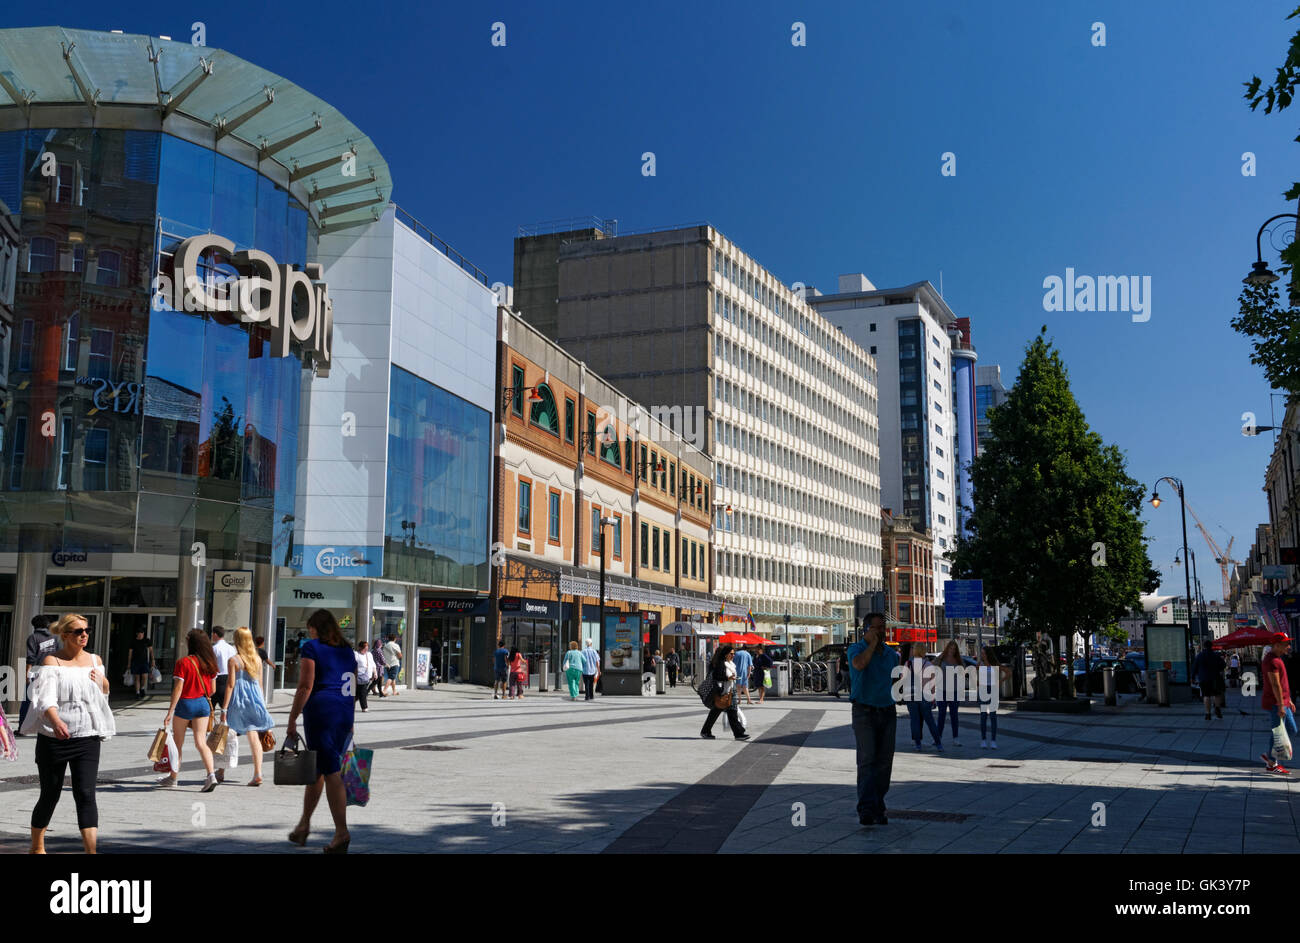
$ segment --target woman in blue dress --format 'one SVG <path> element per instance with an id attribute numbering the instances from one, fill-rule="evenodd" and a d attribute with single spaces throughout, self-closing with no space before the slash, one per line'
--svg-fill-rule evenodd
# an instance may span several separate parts
<path id="1" fill-rule="evenodd" d="M 323 850 L 327 853 L 346 853 L 350 840 L 346 819 L 346 791 L 340 773 L 343 755 L 351 737 L 354 720 L 354 695 L 356 682 L 356 659 L 335 617 L 327 610 L 319 609 L 306 622 L 311 638 L 300 647 L 300 675 L 286 731 L 288 741 L 296 737 L 298 715 L 303 717 L 307 748 L 316 752 L 317 780 L 305 789 L 302 817 L 288 839 L 295 844 L 305 845 L 310 828 L 310 819 L 324 789 L 335 827 L 333 839 Z"/>
<path id="2" fill-rule="evenodd" d="M 248 786 L 262 785 L 262 767 L 263 753 L 260 734 L 273 728 L 274 723 L 268 712 L 261 690 L 262 663 L 250 631 L 245 627 L 239 627 L 234 634 L 236 654 L 228 661 L 228 673 L 235 683 L 227 685 L 223 712 L 227 726 L 237 735 L 247 735 L 253 759 L 254 775 Z M 219 782 L 224 780 L 224 769 L 217 771 Z"/>

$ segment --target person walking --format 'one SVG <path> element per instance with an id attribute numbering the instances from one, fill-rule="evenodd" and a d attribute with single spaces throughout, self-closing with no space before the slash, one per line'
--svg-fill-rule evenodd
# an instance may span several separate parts
<path id="1" fill-rule="evenodd" d="M 508 661 L 509 679 L 509 699 L 524 699 L 524 689 L 527 683 L 527 666 L 523 656 L 517 648 L 510 648 Z"/>
<path id="2" fill-rule="evenodd" d="M 370 646 L 370 651 L 376 665 L 376 673 L 371 679 L 369 687 L 371 692 L 382 698 L 386 697 L 383 690 L 384 683 L 386 679 L 386 665 L 384 659 L 382 638 L 377 643 Z"/>
<path id="3" fill-rule="evenodd" d="M 228 685 L 228 661 L 235 653 L 235 647 L 225 640 L 226 629 L 219 625 L 212 628 L 213 641 L 212 650 L 217 664 L 212 705 L 215 709 L 224 703 Z"/>
<path id="4" fill-rule="evenodd" d="M 223 699 L 222 714 L 232 734 L 247 736 L 253 760 L 253 778 L 247 785 L 259 787 L 262 783 L 262 766 L 263 754 L 261 734 L 275 727 L 263 698 L 261 686 L 262 664 L 251 633 L 246 627 L 239 627 L 234 634 L 236 654 L 228 659 L 228 674 L 231 680 Z M 224 770 L 217 770 L 217 779 L 224 782 Z"/>
<path id="5" fill-rule="evenodd" d="M 398 677 L 400 673 L 403 656 L 401 648 L 396 639 L 396 635 L 389 635 L 387 641 L 383 647 L 386 666 L 387 683 L 390 693 L 394 696 L 398 695 L 397 685 Z"/>
<path id="6" fill-rule="evenodd" d="M 1010 667 L 1001 666 L 995 654 L 988 645 L 981 649 L 978 671 L 978 692 L 980 716 L 981 748 L 997 749 L 996 739 L 997 729 L 997 712 L 994 700 L 999 694 L 1001 682 L 1010 677 Z"/>
<path id="7" fill-rule="evenodd" d="M 1229 658 L 1229 681 L 1232 687 L 1238 687 L 1240 673 L 1240 658 L 1235 650 Z"/>
<path id="8" fill-rule="evenodd" d="M 737 698 L 738 703 L 740 693 L 743 692 L 747 704 L 752 706 L 753 702 L 749 692 L 753 663 L 753 657 L 749 651 L 742 646 L 735 651 L 733 661 L 736 670 Z"/>
<path id="9" fill-rule="evenodd" d="M 1289 682 L 1283 659 L 1290 649 L 1291 639 L 1283 633 L 1273 635 L 1271 648 L 1261 661 L 1261 707 L 1270 714 L 1270 730 L 1282 723 L 1292 738 L 1300 736 L 1294 716 L 1294 704 L 1291 699 Z M 1271 751 L 1260 754 L 1267 771 L 1284 775 L 1289 774 L 1289 770 L 1274 760 Z"/>
<path id="10" fill-rule="evenodd" d="M 593 647 L 592 639 L 588 638 L 585 642 L 585 646 L 582 652 L 583 665 L 582 679 L 586 702 L 594 700 L 594 688 L 600 674 L 600 655 Z"/>
<path id="11" fill-rule="evenodd" d="M 1213 649 L 1211 640 L 1207 639 L 1202 642 L 1202 648 L 1194 660 L 1191 673 L 1197 680 L 1204 704 L 1206 721 L 1210 721 L 1212 701 L 1215 715 L 1219 720 L 1223 718 L 1222 709 L 1224 705 L 1226 690 L 1223 674 L 1227 667 L 1221 655 Z"/>
<path id="12" fill-rule="evenodd" d="M 936 751 L 943 752 L 940 733 L 935 723 L 933 709 L 933 689 L 936 683 L 936 669 L 924 661 L 925 645 L 918 642 L 912 644 L 910 661 L 903 667 L 902 686 L 909 715 L 911 734 L 916 752 L 922 751 L 922 724 L 930 732 Z"/>
<path id="13" fill-rule="evenodd" d="M 177 755 L 173 758 L 175 769 L 157 781 L 156 786 L 175 787 L 179 776 L 178 772 L 187 728 L 192 729 L 194 742 L 207 774 L 201 792 L 211 792 L 219 782 L 215 774 L 213 755 L 206 743 L 212 709 L 211 699 L 214 691 L 217 662 L 210 639 L 203 630 L 196 628 L 187 633 L 186 644 L 189 654 L 176 662 L 174 667 L 173 688 L 168 710 L 161 723 L 164 728 L 171 724 Z"/>
<path id="14" fill-rule="evenodd" d="M 850 683 L 849 663 L 846 646 L 837 659 L 837 677 L 834 695 L 838 700 L 841 694 L 841 690 L 851 690 Z"/>
<path id="15" fill-rule="evenodd" d="M 760 649 L 758 654 L 754 658 L 754 665 L 753 670 L 756 681 L 755 686 L 759 695 L 758 704 L 764 704 L 766 695 L 768 672 L 773 668 L 774 662 L 770 655 L 764 650 Z M 838 689 L 836 694 L 838 698 Z"/>
<path id="16" fill-rule="evenodd" d="M 362 712 L 368 712 L 367 699 L 367 690 L 376 674 L 377 668 L 373 656 L 369 650 L 368 643 L 364 639 L 357 644 L 355 657 L 357 666 L 356 696 L 359 701 Z"/>
<path id="17" fill-rule="evenodd" d="M 334 834 L 330 843 L 324 847 L 324 853 L 347 853 L 350 840 L 346 819 L 346 792 L 341 776 L 342 761 L 352 735 L 354 724 L 353 688 L 355 684 L 356 659 L 334 616 L 328 610 L 320 609 L 313 613 L 307 624 L 312 637 L 301 645 L 300 681 L 294 697 L 286 732 L 287 740 L 297 739 L 297 718 L 302 715 L 307 748 L 316 753 L 317 780 L 305 788 L 301 819 L 288 837 L 292 843 L 305 847 L 310 830 L 311 817 L 324 790 L 334 825 Z"/>
<path id="18" fill-rule="evenodd" d="M 60 797 L 66 771 L 70 766 L 72 792 L 85 853 L 97 853 L 98 810 L 95 793 L 102 741 L 116 734 L 114 718 L 107 698 L 109 683 L 100 657 L 85 650 L 90 640 L 88 621 L 78 613 L 61 616 L 51 637 L 62 644 L 40 658 L 28 693 L 33 708 L 20 726 L 25 735 L 36 734 L 35 760 L 41 789 L 30 820 L 31 854 L 45 854 L 44 836 Z"/>
<path id="19" fill-rule="evenodd" d="M 885 617 L 880 612 L 867 615 L 867 630 L 865 639 L 850 646 L 847 651 L 850 669 L 850 698 L 852 702 L 852 723 L 856 747 L 857 785 L 857 813 L 861 825 L 887 825 L 885 798 L 890 786 L 895 746 L 897 715 L 893 692 L 893 672 L 900 658 L 884 641 L 886 628 Z"/>
<path id="20" fill-rule="evenodd" d="M 584 662 L 577 641 L 573 640 L 569 644 L 562 666 L 567 680 L 571 700 L 577 701 Z"/>
<path id="21" fill-rule="evenodd" d="M 508 660 L 510 656 L 510 651 L 505 645 L 503 639 L 499 639 L 497 649 L 493 652 L 494 666 L 494 673 L 493 694 L 494 700 L 507 697 L 509 688 L 510 676 L 508 666 Z"/>
<path id="22" fill-rule="evenodd" d="M 25 656 L 26 674 L 26 685 L 29 689 L 35 678 L 35 670 L 42 662 L 45 656 L 59 649 L 61 640 L 49 631 L 51 620 L 49 616 L 37 614 L 30 619 L 32 630 L 27 639 Z M 30 689 L 20 705 L 18 736 L 26 736 L 21 732 L 30 708 Z"/>
<path id="23" fill-rule="evenodd" d="M 670 689 L 675 689 L 676 685 L 677 676 L 681 663 L 680 657 L 675 649 L 669 652 L 665 657 L 666 674 Z"/>
<path id="24" fill-rule="evenodd" d="M 710 676 L 713 683 L 708 693 L 708 714 L 700 734 L 703 739 L 717 739 L 711 732 L 718 717 L 725 712 L 736 741 L 745 741 L 751 739 L 740 720 L 735 692 L 738 684 L 738 672 L 734 663 L 734 649 L 729 643 L 718 647 L 710 666 Z"/>
<path id="25" fill-rule="evenodd" d="M 945 647 L 938 661 L 937 668 L 939 676 L 938 682 L 942 693 L 938 708 L 937 726 L 940 740 L 943 734 L 946 714 L 951 716 L 951 741 L 954 746 L 961 747 L 958 728 L 958 706 L 964 684 L 959 679 L 959 673 L 964 672 L 965 664 L 955 640 L 950 640 Z"/>
<path id="26" fill-rule="evenodd" d="M 146 638 L 144 627 L 136 629 L 130 655 L 132 673 L 135 685 L 135 696 L 137 700 L 142 699 L 148 696 L 147 689 L 150 682 L 151 673 L 155 665 L 153 648 L 150 640 Z"/>

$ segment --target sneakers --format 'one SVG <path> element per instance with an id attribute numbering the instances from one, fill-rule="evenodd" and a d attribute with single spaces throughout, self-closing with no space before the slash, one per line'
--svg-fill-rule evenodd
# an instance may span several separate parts
<path id="1" fill-rule="evenodd" d="M 1274 761 L 1272 757 L 1266 753 L 1261 753 L 1260 758 L 1264 763 L 1267 772 L 1285 775 L 1289 774 L 1289 770 Z"/>
<path id="2" fill-rule="evenodd" d="M 961 747 L 962 745 L 961 741 L 958 739 L 953 739 L 952 744 L 957 747 Z"/>
<path id="3" fill-rule="evenodd" d="M 155 785 L 159 787 L 174 787 L 177 781 L 167 774 L 155 782 Z"/>
<path id="4" fill-rule="evenodd" d="M 944 752 L 944 747 L 940 741 L 935 741 L 934 745 L 937 751 L 941 753 Z"/>
<path id="5" fill-rule="evenodd" d="M 500 695 L 494 693 L 493 698 L 494 700 L 498 700 L 500 699 Z"/>
<path id="6" fill-rule="evenodd" d="M 216 782 L 223 783 L 224 781 L 225 770 L 220 768 L 215 771 Z"/>
<path id="7" fill-rule="evenodd" d="M 208 793 L 214 791 L 219 781 L 215 772 L 207 774 L 201 792 Z"/>
<path id="8" fill-rule="evenodd" d="M 915 752 L 922 752 L 922 745 L 921 741 L 914 741 Z"/>
<path id="9" fill-rule="evenodd" d="M 989 743 L 990 748 L 996 750 L 997 748 L 996 740 L 990 740 Z"/>
<path id="10" fill-rule="evenodd" d="M 735 737 L 735 741 L 747 741 L 751 739 L 751 735 L 747 734 L 742 734 Z"/>
<path id="11" fill-rule="evenodd" d="M 980 747 L 983 748 L 987 748 L 988 746 L 988 741 L 984 739 L 982 739 L 980 743 Z"/>

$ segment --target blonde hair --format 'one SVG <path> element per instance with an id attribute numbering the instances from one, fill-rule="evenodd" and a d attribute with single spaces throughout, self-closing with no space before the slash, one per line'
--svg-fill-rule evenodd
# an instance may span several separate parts
<path id="1" fill-rule="evenodd" d="M 246 627 L 241 626 L 234 633 L 234 644 L 241 661 L 243 667 L 255 681 L 260 680 L 262 663 L 256 650 L 250 630 Z"/>
<path id="2" fill-rule="evenodd" d="M 68 626 L 75 621 L 83 621 L 89 628 L 89 621 L 85 616 L 75 613 L 67 613 L 60 617 L 54 627 L 53 635 L 61 637 L 68 633 Z"/>
<path id="3" fill-rule="evenodd" d="M 919 658 L 925 656 L 925 645 L 921 642 L 912 642 L 910 657 L 915 658 Z"/>

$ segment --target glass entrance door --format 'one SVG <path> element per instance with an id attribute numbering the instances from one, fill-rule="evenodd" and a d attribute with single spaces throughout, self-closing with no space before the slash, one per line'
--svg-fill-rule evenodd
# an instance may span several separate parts
<path id="1" fill-rule="evenodd" d="M 123 674 L 132 667 L 132 650 L 135 644 L 137 631 L 143 635 L 145 641 L 152 641 L 149 632 L 149 616 L 144 613 L 112 612 L 109 616 L 106 644 L 107 656 L 103 655 L 112 693 L 134 692 L 134 680 L 129 684 L 124 682 Z"/>

